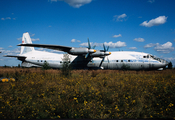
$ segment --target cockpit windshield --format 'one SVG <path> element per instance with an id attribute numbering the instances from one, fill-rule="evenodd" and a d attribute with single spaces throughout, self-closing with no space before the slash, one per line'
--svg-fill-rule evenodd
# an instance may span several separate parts
<path id="1" fill-rule="evenodd" d="M 163 63 L 167 63 L 167 61 L 163 59 L 156 57 L 152 55 L 149 55 L 150 57 L 151 58 L 158 61 Z"/>

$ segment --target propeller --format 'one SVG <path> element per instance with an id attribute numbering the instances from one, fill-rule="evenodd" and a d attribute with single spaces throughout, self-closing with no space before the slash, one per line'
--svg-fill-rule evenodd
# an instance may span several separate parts
<path id="1" fill-rule="evenodd" d="M 109 49 L 109 45 L 106 50 L 106 48 L 104 44 L 103 43 L 103 48 L 104 48 L 103 52 L 109 55 L 111 54 L 111 52 L 107 53 L 106 53 Z M 104 62 L 105 56 L 102 58 L 102 62 L 101 60 L 99 67 L 101 68 L 102 63 Z M 109 60 L 107 56 L 107 58 L 109 64 Z"/>
<path id="2" fill-rule="evenodd" d="M 94 45 L 91 50 L 91 46 L 89 41 L 89 37 L 88 40 L 88 51 L 89 51 L 85 56 L 86 59 L 88 57 L 90 53 L 96 52 L 96 50 L 94 50 L 96 46 L 97 45 Z"/>

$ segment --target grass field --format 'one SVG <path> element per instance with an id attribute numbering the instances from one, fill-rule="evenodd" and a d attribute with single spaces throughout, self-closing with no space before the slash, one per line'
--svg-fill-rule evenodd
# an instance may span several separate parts
<path id="1" fill-rule="evenodd" d="M 5 119 L 27 118 L 27 119 L 38 118 L 91 118 L 95 119 L 102 118 L 100 119 L 115 118 L 175 118 L 175 70 L 153 71 L 130 71 L 108 70 L 72 70 L 72 76 L 67 78 L 62 76 L 60 70 L 42 70 L 39 68 L 29 68 L 31 69 L 23 68 L 0 68 L 0 77 L 13 77 L 17 81 L 13 82 L 0 83 L 0 119 L 7 118 Z"/>

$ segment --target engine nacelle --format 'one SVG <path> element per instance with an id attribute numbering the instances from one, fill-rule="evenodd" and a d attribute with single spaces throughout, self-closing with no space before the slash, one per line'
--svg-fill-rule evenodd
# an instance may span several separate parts
<path id="1" fill-rule="evenodd" d="M 89 53 L 95 53 L 97 51 L 93 49 L 83 48 L 73 48 L 67 53 L 74 55 L 83 55 Z"/>
<path id="2" fill-rule="evenodd" d="M 96 52 L 91 54 L 90 56 L 94 57 L 98 57 L 110 55 L 112 53 L 110 52 L 98 51 Z"/>

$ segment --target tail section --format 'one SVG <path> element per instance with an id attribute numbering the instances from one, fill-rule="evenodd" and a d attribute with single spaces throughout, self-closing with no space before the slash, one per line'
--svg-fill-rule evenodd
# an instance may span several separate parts
<path id="1" fill-rule="evenodd" d="M 24 33 L 23 32 L 22 43 L 23 44 L 32 44 L 32 42 L 30 36 L 28 32 Z M 20 54 L 24 54 L 29 52 L 34 51 L 34 47 L 29 47 L 21 46 L 21 50 Z"/>

